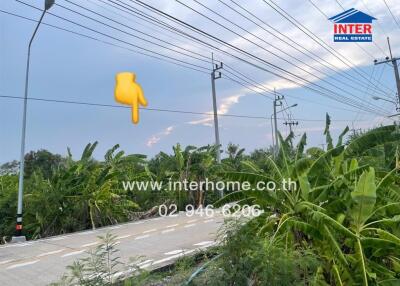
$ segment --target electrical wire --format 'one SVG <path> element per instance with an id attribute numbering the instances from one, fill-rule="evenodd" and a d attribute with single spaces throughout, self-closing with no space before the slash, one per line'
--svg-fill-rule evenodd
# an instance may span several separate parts
<path id="1" fill-rule="evenodd" d="M 348 90 L 343 89 L 339 86 L 333 84 L 327 80 L 291 62 L 271 51 L 256 43 L 248 38 L 243 36 L 228 28 L 222 24 L 198 11 L 189 5 L 184 3 L 179 0 L 175 0 L 181 4 L 204 17 L 222 27 L 233 33 L 243 39 L 257 46 L 267 52 L 272 54 L 282 60 L 292 65 L 311 76 L 315 77 L 317 79 L 322 82 L 324 82 L 344 92 L 349 93 Z M 202 7 L 215 14 L 232 24 L 236 27 L 253 36 L 268 45 L 270 45 L 276 49 L 279 50 L 279 49 L 271 43 L 266 42 L 265 40 L 259 37 L 253 33 L 230 20 L 225 17 L 219 13 L 214 11 L 205 5 L 196 0 L 192 0 Z M 310 68 L 315 69 L 303 61 L 300 60 L 283 51 L 280 51 L 287 56 L 299 61 L 303 64 Z M 361 98 L 355 95 L 350 93 L 354 97 L 359 99 L 363 102 Z M 373 103 L 369 105 L 375 106 Z"/>
<path id="2" fill-rule="evenodd" d="M 178 54 L 182 55 L 207 63 L 211 63 L 211 60 L 205 60 L 206 56 L 203 55 L 173 44 L 155 37 L 147 33 L 145 33 L 137 29 L 131 27 L 118 21 L 116 21 L 99 13 L 68 0 L 63 0 L 69 3 L 77 6 L 83 9 L 101 17 L 130 29 L 136 32 L 156 40 L 172 46 L 175 48 L 184 50 L 186 52 L 179 52 L 167 46 L 162 45 L 146 39 L 141 36 L 138 36 L 129 32 L 120 29 L 86 15 L 77 11 L 56 3 L 55 5 L 90 20 L 103 25 L 107 27 L 123 33 L 139 39 L 143 41 L 168 50 Z M 184 53 L 189 52 L 201 56 L 202 58 Z"/>
<path id="3" fill-rule="evenodd" d="M 157 21 L 155 22 L 160 23 L 160 20 L 157 20 L 148 16 L 148 13 L 146 16 L 144 13 L 130 5 L 123 3 L 123 4 L 127 5 L 127 6 L 126 6 L 119 4 L 118 5 L 123 8 L 128 10 L 134 13 L 140 13 L 140 16 L 144 16 L 148 19 L 147 20 Z M 197 41 L 199 39 L 197 39 L 190 35 L 186 34 L 184 34 L 186 38 L 188 36 L 192 39 Z M 203 41 L 201 44 L 210 46 L 210 44 Z M 174 31 L 176 31 L 181 34 L 182 32 L 181 30 L 179 31 L 176 30 L 176 28 L 174 28 Z M 110 0 L 110 2 L 116 3 L 114 1 Z M 168 29 L 171 29 L 171 26 L 168 26 Z M 165 21 L 161 24 L 165 25 Z M 100 0 L 98 1 L 102 1 L 102 2 L 104 1 Z M 122 8 L 121 11 L 123 11 Z M 158 12 L 161 13 L 163 12 Z M 134 15 L 136 14 L 131 14 Z M 193 30 L 195 29 L 190 29 Z M 129 7 L 127 7 L 128 5 Z M 213 48 L 215 48 L 214 46 Z"/>
<path id="4" fill-rule="evenodd" d="M 254 24 L 261 29 L 270 34 L 274 36 L 274 38 L 278 39 L 305 56 L 315 61 L 332 71 L 337 73 L 339 77 L 344 78 L 352 82 L 353 86 L 359 86 L 364 88 L 370 83 L 365 83 L 362 81 L 354 79 L 354 76 L 349 73 L 348 71 L 339 69 L 335 66 L 318 55 L 302 46 L 291 38 L 285 35 L 262 19 L 235 1 L 234 0 L 230 0 L 233 4 L 251 16 L 250 18 L 221 0 L 217 0 L 231 10 L 235 12 Z M 253 19 L 257 19 L 262 25 L 253 20 Z M 387 94 L 381 91 L 383 96 L 387 96 Z M 263 25 L 274 31 L 267 30 Z M 338 81 L 340 80 L 334 78 L 333 80 Z M 360 90 L 359 88 L 356 89 Z"/>
<path id="5" fill-rule="evenodd" d="M 178 19 L 177 18 L 158 9 L 139 0 L 128 0 L 131 2 L 137 2 L 141 6 L 153 11 L 158 14 L 170 19 L 197 32 L 210 38 L 245 55 L 249 56 L 255 59 L 276 69 L 281 70 L 295 77 L 298 77 L 292 73 L 287 71 L 256 56 L 247 52 L 212 35 L 183 21 Z M 232 54 L 226 51 L 219 48 L 213 47 L 224 53 L 264 71 L 277 76 L 293 83 L 297 85 L 308 89 L 320 94 L 330 97 L 333 99 L 356 108 L 363 108 L 363 110 L 372 112 L 378 114 L 384 115 L 387 111 L 383 113 L 364 106 L 358 102 L 357 103 L 353 102 L 354 103 L 349 102 L 349 99 L 345 100 L 336 98 L 331 95 L 321 91 L 295 81 L 258 65 L 254 63 Z M 314 82 L 310 84 L 316 85 Z M 302 80 L 307 82 L 307 80 L 303 79 Z"/>
<path id="6" fill-rule="evenodd" d="M 228 64 L 224 64 L 224 72 L 226 72 L 230 73 L 235 76 L 235 73 L 237 78 L 239 74 L 242 80 L 251 85 L 255 86 L 260 89 L 261 89 L 265 92 L 270 94 L 274 94 L 274 89 L 270 89 L 258 83 L 247 75 L 235 69 L 229 65 Z M 296 96 L 287 94 L 283 94 L 282 92 L 276 91 L 275 92 L 275 93 L 280 95 L 284 97 L 288 97 L 318 105 L 331 108 L 333 109 L 350 112 L 354 113 L 360 110 L 354 110 L 332 106 L 326 104 L 322 104 L 318 102 L 302 97 L 303 98 L 297 98 Z M 370 114 L 368 113 L 360 112 L 360 114 Z"/>
<path id="7" fill-rule="evenodd" d="M 41 98 L 35 97 L 29 97 L 28 100 L 34 101 L 54 103 L 78 105 L 99 107 L 114 108 L 131 109 L 131 107 L 120 105 L 106 104 L 89 102 L 77 101 L 62 100 Z M 156 108 L 140 107 L 141 110 L 147 111 L 162 112 L 183 114 L 198 115 L 211 116 L 214 114 L 211 112 L 199 112 L 183 110 L 166 109 L 160 108 Z M 261 116 L 242 115 L 234 114 L 218 114 L 218 116 L 227 117 L 239 118 L 252 119 L 269 119 L 269 117 Z M 14 99 L 23 100 L 25 97 L 0 95 L 0 98 L 9 99 Z M 295 120 L 304 121 L 309 121 L 313 122 L 324 121 L 326 120 L 314 119 L 299 118 Z M 335 121 L 343 121 L 345 122 L 349 120 L 345 119 L 332 120 Z M 280 120 L 285 120 L 285 118 L 276 118 Z"/>
<path id="8" fill-rule="evenodd" d="M 365 79 L 363 80 L 368 80 L 368 73 L 366 76 L 364 71 L 358 69 L 353 62 L 346 57 L 344 55 L 337 51 L 328 44 L 314 33 L 307 28 L 298 21 L 286 11 L 278 5 L 272 0 L 267 1 L 265 0 L 261 0 L 270 7 L 300 30 L 315 42 L 352 70 Z M 390 91 L 391 90 L 380 82 L 381 87 L 385 88 Z"/>
<path id="9" fill-rule="evenodd" d="M 397 26 L 400 28 L 400 24 L 399 22 L 391 10 L 391 9 L 386 1 L 387 0 L 383 0 L 384 3 L 392 17 Z"/>
<path id="10" fill-rule="evenodd" d="M 191 63 L 183 61 L 175 62 L 171 59 L 171 60 L 145 53 L 138 50 L 131 49 L 126 47 L 109 42 L 95 37 L 71 30 L 55 25 L 44 22 L 42 22 L 41 25 L 47 26 L 52 28 L 73 34 L 82 37 L 102 43 L 108 45 L 122 49 L 142 55 L 148 57 L 152 58 L 182 67 L 188 69 L 196 71 L 205 74 L 209 75 L 209 72 L 202 70 L 189 66 Z M 0 9 L 0 12 L 5 14 L 29 21 L 37 23 L 38 20 L 16 14 Z"/>
<path id="11" fill-rule="evenodd" d="M 71 32 L 71 31 L 61 28 L 63 30 Z M 81 35 L 82 37 L 82 34 L 75 33 L 78 35 Z M 16 0 L 19 2 L 22 2 L 20 1 Z M 35 8 L 39 10 L 41 9 Z M 82 25 L 79 26 L 84 27 Z M 101 42 L 105 42 L 103 41 L 101 40 Z M 92 31 L 94 30 L 92 29 L 91 29 Z M 103 35 L 105 35 L 104 32 Z M 59 15 L 58 17 L 60 18 Z M 31 20 L 33 19 L 28 19 Z M 56 27 L 59 28 L 61 27 Z M 99 39 L 94 39 L 97 40 Z M 71 22 L 70 20 L 69 22 Z M 85 34 L 84 36 L 86 36 Z M 93 39 L 92 37 L 91 39 Z M 173 60 L 175 60 L 174 58 Z M 54 25 L 53 26 L 54 28 Z"/>
<path id="12" fill-rule="evenodd" d="M 163 58 L 147 54 L 134 50 L 118 45 L 105 41 L 101 40 L 97 38 L 80 33 L 73 31 L 54 25 L 43 22 L 42 21 L 42 25 L 49 26 L 49 27 L 57 29 L 70 33 L 83 37 L 103 43 L 109 45 L 130 51 L 154 58 L 160 60 L 180 66 L 189 69 L 209 75 L 209 73 L 195 68 L 170 61 Z M 230 77 L 226 76 L 225 78 L 236 83 L 237 83 L 254 92 L 262 95 L 269 99 L 266 95 L 259 92 L 246 85 L 242 82 L 235 80 Z M 34 22 L 38 22 L 37 20 L 26 17 L 2 10 L 0 12 L 13 16 Z M 258 87 L 244 79 L 245 82 L 250 84 L 250 86 L 255 86 L 257 89 Z M 243 81 L 243 78 L 239 77 L 238 78 Z M 263 90 L 267 93 L 268 91 Z M 191 63 L 186 63 L 189 64 Z"/>
<path id="13" fill-rule="evenodd" d="M 131 43 L 124 40 L 119 39 L 115 37 L 86 26 L 61 16 L 55 14 L 51 12 L 47 12 L 47 14 L 75 25 L 90 31 L 101 35 L 112 39 L 116 41 L 121 42 L 128 45 L 144 51 L 164 57 L 168 58 L 168 59 L 188 64 L 188 62 L 166 55 L 157 52 Z M 18 2 L 34 9 L 41 11 L 41 9 L 29 4 L 19 0 L 15 0 Z M 190 65 L 194 66 L 194 67 L 206 70 L 209 70 L 206 67 L 197 65 L 197 64 L 190 63 Z M 180 52 L 176 51 L 174 51 L 178 53 Z"/>

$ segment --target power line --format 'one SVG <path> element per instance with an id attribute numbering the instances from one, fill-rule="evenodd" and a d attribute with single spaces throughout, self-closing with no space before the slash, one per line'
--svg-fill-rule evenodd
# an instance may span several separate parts
<path id="1" fill-rule="evenodd" d="M 89 106 L 101 107 L 112 108 L 116 108 L 131 109 L 131 107 L 121 105 L 105 104 L 88 102 L 78 101 L 59 100 L 33 97 L 29 97 L 28 100 L 34 101 L 54 103 L 67 104 Z M 168 109 L 154 108 L 140 107 L 141 110 L 147 111 L 162 112 L 183 114 L 200 115 L 211 116 L 214 114 L 210 112 L 200 112 L 181 110 Z M 238 118 L 255 119 L 269 119 L 269 117 L 261 116 L 242 115 L 234 114 L 218 114 L 218 116 Z M 10 99 L 14 99 L 23 100 L 25 97 L 12 96 L 0 95 L 0 98 Z M 312 119 L 299 118 L 295 120 L 304 121 L 312 121 L 310 122 L 319 121 L 324 121 L 326 120 Z M 338 120 L 331 120 L 334 121 L 341 121 L 346 122 L 350 120 L 344 119 Z M 276 118 L 280 120 L 285 120 L 285 118 Z"/>
<path id="2" fill-rule="evenodd" d="M 221 3 L 233 11 L 240 15 L 260 28 L 286 44 L 297 51 L 309 58 L 317 62 L 330 70 L 330 71 L 337 72 L 339 76 L 346 79 L 350 81 L 355 85 L 361 86 L 365 88 L 369 83 L 365 84 L 364 82 L 354 79 L 354 76 L 349 73 L 345 70 L 341 70 L 318 55 L 302 46 L 296 42 L 291 38 L 285 35 L 281 32 L 253 13 L 235 1 L 234 0 L 230 0 L 233 4 L 251 16 L 250 18 L 221 0 L 217 0 Z M 268 30 L 263 26 L 263 24 L 269 28 L 274 31 L 274 33 Z M 257 19 L 262 25 L 254 21 L 253 19 Z M 334 80 L 344 83 L 334 78 Z M 388 95 L 382 92 L 382 95 Z M 280 38 L 281 35 L 285 39 Z M 360 90 L 359 88 L 356 89 Z"/>
<path id="3" fill-rule="evenodd" d="M 90 28 L 88 28 L 88 29 L 92 31 L 94 31 L 103 35 L 108 36 L 110 36 L 103 33 L 96 31 Z M 72 23 L 73 23 L 77 24 L 75 22 L 71 21 L 59 16 L 55 15 L 56 16 L 59 18 L 64 19 Z M 27 5 L 39 10 L 41 10 L 28 4 Z M 88 27 L 86 27 L 82 25 L 78 24 L 78 26 L 87 28 Z M 117 40 L 119 39 L 117 39 L 113 37 L 112 37 L 113 39 Z M 176 60 L 178 59 L 172 58 L 170 59 Z M 158 53 L 157 53 L 158 54 L 164 56 L 166 56 Z M 20 1 L 16 0 L 19 2 L 22 2 Z M 27 3 L 22 3 L 25 4 Z M 65 28 L 64 30 L 66 30 Z M 103 40 L 102 42 L 104 42 Z M 167 55 L 166 57 L 168 57 Z M 205 67 L 204 69 L 206 69 Z"/>
<path id="4" fill-rule="evenodd" d="M 146 18 L 157 22 L 157 23 L 161 23 L 166 26 L 165 22 L 163 22 L 153 17 L 149 16 L 140 10 L 137 9 L 125 3 L 122 3 L 125 5 L 117 4 L 121 7 L 130 11 L 134 13 L 136 13 L 131 15 L 135 15 L 139 13 L 141 16 L 145 16 Z M 161 11 L 153 7 L 156 11 L 151 11 L 158 14 L 162 16 L 179 24 L 183 24 L 179 22 L 180 20 Z M 186 33 L 181 30 L 174 28 L 173 29 L 170 25 L 167 25 L 168 29 L 172 29 L 177 32 L 181 34 L 184 33 L 185 36 L 187 36 L 196 41 L 199 41 L 199 39 L 192 36 Z M 213 46 L 206 42 L 200 40 L 201 43 L 211 47 L 215 49 L 219 49 L 214 46 Z M 196 31 L 196 28 L 189 25 L 190 26 L 184 26 L 186 27 L 193 31 L 198 32 L 198 28 Z M 239 58 L 238 57 L 226 52 L 227 51 L 221 51 L 224 52 L 224 53 L 234 57 Z M 351 106 L 358 108 L 360 107 L 353 105 Z M 320 91 L 316 91 L 317 93 L 322 94 Z M 108 1 L 115 3 L 114 1 L 110 0 Z M 343 103 L 343 100 L 339 100 L 339 101 Z M 298 85 L 300 84 L 295 82 L 293 82 Z M 151 7 L 147 9 L 151 10 Z M 208 34 L 204 36 L 208 37 Z M 145 4 L 144 4 L 140 6 L 147 5 Z M 98 0 L 101 1 L 103 0 Z M 132 2 L 134 1 L 129 1 Z M 309 87 L 304 87 L 307 88 Z"/>
<path id="5" fill-rule="evenodd" d="M 254 90 L 256 89 L 251 88 L 245 84 L 239 81 L 234 79 L 231 77 L 227 75 L 222 72 L 222 78 L 224 78 L 229 79 L 229 80 L 238 84 L 256 93 L 261 95 L 266 98 L 270 100 L 272 100 L 272 99 L 261 92 Z"/>
<path id="6" fill-rule="evenodd" d="M 271 0 L 268 2 L 265 0 L 261 0 L 266 4 L 274 10 L 300 30 L 315 42 L 352 70 L 366 80 L 368 80 L 368 76 L 363 71 L 358 69 L 348 58 L 344 56 L 333 48 L 318 36 L 303 25 L 287 12 L 273 1 Z M 380 85 L 388 90 L 391 90 L 385 86 L 381 83 L 379 83 Z"/>
<path id="7" fill-rule="evenodd" d="M 140 26 L 151 30 L 158 33 L 162 33 L 162 35 L 177 42 L 183 40 L 178 38 L 164 33 L 166 27 L 158 25 L 158 24 L 142 18 L 137 16 L 134 18 L 137 18 L 141 20 L 141 21 L 136 20 L 131 17 L 128 17 L 109 8 L 99 4 L 92 0 L 86 0 L 88 1 L 92 4 L 106 11 L 115 15 L 119 18 L 123 18 Z M 127 12 L 112 5 L 112 4 L 105 2 L 101 0 L 96 0 L 98 1 L 104 4 L 105 4 L 125 13 Z M 173 35 L 177 35 L 182 37 L 180 38 L 187 39 L 186 37 L 172 31 Z M 202 50 L 203 48 L 199 46 L 197 46 L 192 43 L 191 44 L 192 46 L 198 48 L 196 49 Z M 150 25 L 146 25 L 145 23 L 150 23 Z"/>
<path id="8" fill-rule="evenodd" d="M 200 56 L 204 58 L 199 58 L 195 56 L 186 54 L 185 52 L 179 52 L 171 48 L 154 42 L 120 29 L 98 20 L 86 15 L 64 6 L 60 4 L 55 4 L 57 6 L 79 15 L 87 19 L 89 19 L 95 22 L 103 25 L 107 27 L 139 39 L 143 41 L 168 50 L 177 53 L 209 64 L 212 61 L 203 59 L 208 57 L 181 47 L 172 44 L 166 41 L 157 38 L 149 34 L 128 26 L 118 21 L 116 21 L 92 10 L 84 7 L 80 5 L 68 0 L 63 0 L 65 1 L 97 15 L 110 21 L 114 22 L 132 30 L 136 32 L 174 47 L 175 48 L 180 49 Z"/>
<path id="9" fill-rule="evenodd" d="M 369 81 L 371 84 L 371 81 L 374 75 L 375 71 L 375 64 L 372 69 L 370 77 L 370 81 Z M 370 90 L 370 87 L 368 86 L 364 94 L 363 98 L 365 99 L 365 98 Z M 357 120 L 359 116 L 359 112 L 357 112 L 353 120 L 353 122 Z"/>
<path id="10" fill-rule="evenodd" d="M 169 59 L 187 64 L 189 64 L 194 67 L 206 70 L 208 70 L 208 68 L 191 63 L 186 62 L 182 60 L 162 54 L 158 52 L 145 48 L 117 38 L 113 36 L 107 34 L 96 30 L 63 17 L 50 12 L 46 13 L 50 15 L 57 18 L 73 24 L 90 31 L 101 35 L 123 43 L 128 45 L 153 54 L 164 57 Z M 41 9 L 29 4 L 19 0 L 15 0 L 18 2 L 34 9 L 41 11 Z M 181 53 L 177 51 L 176 51 L 174 52 Z"/>
<path id="11" fill-rule="evenodd" d="M 149 57 L 173 64 L 184 68 L 193 70 L 208 75 L 209 73 L 203 70 L 198 69 L 187 65 L 192 65 L 191 63 L 179 60 L 180 63 L 172 61 L 176 59 L 171 59 L 171 60 L 149 54 L 122 46 L 100 39 L 81 33 L 74 31 L 55 25 L 43 22 L 41 24 L 46 26 L 66 32 L 82 37 L 102 43 L 108 45 L 112 46 L 132 52 L 145 56 Z M 0 12 L 15 17 L 33 22 L 39 22 L 35 19 L 34 19 L 6 11 L 0 9 Z"/>
<path id="12" fill-rule="evenodd" d="M 93 40 L 109 45 L 123 49 L 153 58 L 167 62 L 173 64 L 205 74 L 209 75 L 209 73 L 189 66 L 184 65 L 159 57 L 152 55 L 151 55 L 134 50 L 118 45 L 90 36 L 80 33 L 63 28 L 58 26 L 42 22 L 43 25 L 47 26 L 67 32 Z M 239 84 L 252 91 L 256 93 L 258 93 L 268 98 L 268 97 L 258 91 L 255 90 L 244 84 L 243 83 L 233 79 L 231 77 L 225 76 L 225 78 L 229 80 Z M 0 10 L 0 12 L 13 16 L 34 22 L 37 22 L 37 20 L 26 17 L 2 10 Z M 254 84 L 250 83 L 251 86 L 254 86 Z M 240 76 L 239 79 L 243 80 Z M 247 81 L 245 80 L 248 83 Z"/>
<path id="13" fill-rule="evenodd" d="M 275 93 L 284 97 L 288 97 L 318 105 L 331 108 L 332 109 L 340 110 L 350 112 L 356 112 L 360 110 L 354 110 L 333 106 L 332 106 L 318 102 L 313 101 L 309 99 L 303 97 L 299 98 L 293 95 L 285 94 L 281 92 L 268 88 L 263 85 L 258 83 L 247 75 L 235 69 L 229 65 L 225 63 L 224 66 L 224 72 L 227 72 L 239 78 L 249 84 L 258 88 L 269 94 L 275 94 Z M 361 114 L 368 114 L 370 113 L 358 112 Z M 240 78 L 239 76 L 235 74 L 240 74 Z"/>
<path id="14" fill-rule="evenodd" d="M 382 25 L 381 25 L 379 21 L 377 21 L 377 23 L 379 27 L 382 31 L 386 37 L 387 38 L 388 36 L 385 30 Z M 370 14 L 373 14 L 366 4 L 364 0 L 362 0 L 360 1 L 364 4 L 363 5 L 367 10 Z"/>
<path id="15" fill-rule="evenodd" d="M 392 12 L 391 9 L 387 3 L 386 0 L 383 0 L 383 1 L 392 17 L 398 27 L 400 28 L 400 24 L 395 16 Z"/>
<path id="16" fill-rule="evenodd" d="M 228 64 L 224 64 L 224 72 L 228 72 L 228 73 L 257 88 L 260 89 L 269 94 L 274 94 L 274 90 L 267 88 L 263 85 L 258 83 L 247 75 L 233 68 L 229 65 Z M 284 98 L 287 97 L 302 101 L 303 101 L 329 108 L 354 113 L 354 112 L 358 112 L 361 114 L 371 114 L 369 113 L 362 112 L 359 110 L 353 110 L 329 105 L 314 101 L 311 100 L 303 97 L 299 98 L 293 95 L 289 94 L 285 94 L 281 92 L 277 91 L 275 91 L 275 93 L 284 97 Z"/>
<path id="17" fill-rule="evenodd" d="M 267 61 L 256 56 L 239 48 L 216 37 L 177 18 L 139 0 L 128 0 L 131 2 L 137 3 L 139 5 L 175 22 L 210 38 L 216 41 L 245 55 L 253 58 L 258 61 L 289 74 L 313 85 L 316 85 L 321 88 L 327 90 L 326 88 L 319 86 L 304 79 Z M 212 46 L 213 48 L 218 50 L 248 64 L 293 83 L 328 97 L 348 105 L 350 105 L 356 108 L 361 108 L 367 111 L 374 112 L 372 113 L 383 114 L 380 112 L 364 106 L 360 102 L 356 102 L 350 103 L 351 99 L 344 100 L 336 98 L 331 95 L 315 89 L 308 86 L 295 81 L 284 76 L 262 67 L 254 63 L 240 57 L 232 54 L 226 51 L 216 47 Z M 329 89 L 328 92 L 333 93 Z M 206 44 L 210 45 L 209 43 Z"/>
<path id="18" fill-rule="evenodd" d="M 80 8 L 90 12 L 96 15 L 118 24 L 131 30 L 144 35 L 148 37 L 166 44 L 173 46 L 173 47 L 195 55 L 201 57 L 201 59 L 194 56 L 190 56 L 184 53 L 183 54 L 195 59 L 205 62 L 209 65 L 211 63 L 211 59 L 207 56 L 177 45 L 171 43 L 137 29 L 131 27 L 125 24 L 110 18 L 94 11 L 88 8 L 84 7 L 69 0 L 63 0 Z M 92 18 L 88 16 L 71 9 L 65 7 L 59 4 L 55 4 L 74 13 L 76 13 L 86 18 L 88 18 L 92 20 L 112 28 L 117 30 L 117 28 L 111 26 Z M 140 39 L 150 43 L 155 44 L 154 42 L 150 41 L 140 38 Z M 122 32 L 127 34 L 126 30 Z M 175 50 L 171 50 L 174 51 L 175 53 Z"/>
<path id="19" fill-rule="evenodd" d="M 339 86 L 333 84 L 327 80 L 293 63 L 280 56 L 249 39 L 243 36 L 228 28 L 224 25 L 198 11 L 189 5 L 184 3 L 179 0 L 175 0 L 179 3 L 190 9 L 196 13 L 200 15 L 233 33 L 238 36 L 253 44 L 267 52 L 272 54 L 285 62 L 290 64 L 311 76 L 312 76 L 323 82 L 324 82 L 344 92 L 349 93 L 348 90 L 345 90 Z M 230 20 L 225 17 L 219 13 L 211 9 L 205 5 L 196 0 L 192 0 L 202 7 L 215 14 L 232 24 L 236 27 L 255 37 L 266 44 L 270 45 L 276 49 L 279 50 L 279 49 L 271 43 L 266 42 L 265 40 L 259 37 L 253 33 Z M 300 60 L 283 51 L 280 51 L 289 57 L 290 57 L 302 63 L 308 67 L 315 69 L 303 61 Z M 353 94 L 353 97 L 360 99 L 362 103 L 363 102 L 360 97 Z M 377 107 L 374 104 L 368 103 L 375 108 Z"/>

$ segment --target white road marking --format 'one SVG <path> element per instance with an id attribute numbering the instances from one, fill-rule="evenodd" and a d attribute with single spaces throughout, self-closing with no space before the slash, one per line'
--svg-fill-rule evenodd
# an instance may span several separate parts
<path id="1" fill-rule="evenodd" d="M 163 219 L 163 217 L 157 217 L 159 218 L 154 218 L 153 221 L 157 221 Z"/>
<path id="2" fill-rule="evenodd" d="M 120 226 L 114 226 L 112 227 L 108 228 L 110 229 L 118 229 L 122 227 Z"/>
<path id="3" fill-rule="evenodd" d="M 140 221 L 132 223 L 133 225 L 142 224 L 145 222 L 143 221 Z"/>
<path id="4" fill-rule="evenodd" d="M 9 245 L 6 246 L 10 247 L 21 247 L 28 246 L 33 244 L 33 242 L 27 242 L 25 243 L 17 243 Z"/>
<path id="5" fill-rule="evenodd" d="M 186 251 L 183 249 L 179 249 L 177 250 L 170 251 L 166 253 L 163 254 L 168 255 L 173 255 L 184 252 Z"/>
<path id="6" fill-rule="evenodd" d="M 204 223 L 208 223 L 214 221 L 214 219 L 207 219 L 209 220 L 205 220 Z"/>
<path id="7" fill-rule="evenodd" d="M 149 230 L 143 231 L 143 233 L 148 233 L 153 232 L 158 230 L 156 229 L 151 229 Z"/>
<path id="8" fill-rule="evenodd" d="M 87 250 L 79 250 L 81 251 L 76 251 L 65 254 L 60 257 L 67 257 L 80 254 L 86 251 Z"/>
<path id="9" fill-rule="evenodd" d="M 196 219 L 192 220 L 190 220 L 186 223 L 193 223 L 199 221 Z"/>
<path id="10" fill-rule="evenodd" d="M 171 256 L 163 259 L 158 260 L 154 262 L 153 261 L 153 265 L 159 264 L 173 259 L 178 258 L 184 255 L 189 254 L 197 250 L 198 249 L 194 249 L 192 250 L 191 250 L 184 252 L 174 255 Z"/>
<path id="11" fill-rule="evenodd" d="M 187 228 L 195 226 L 197 224 L 187 224 L 189 225 L 185 225 L 184 228 Z"/>
<path id="12" fill-rule="evenodd" d="M 217 241 L 216 243 L 215 241 L 211 243 L 201 247 L 198 248 L 200 249 L 204 249 L 208 248 L 217 244 Z"/>
<path id="13" fill-rule="evenodd" d="M 213 241 L 204 241 L 194 244 L 194 246 L 202 246 L 209 245 L 215 242 Z"/>
<path id="14" fill-rule="evenodd" d="M 64 237 L 57 237 L 49 239 L 49 241 L 57 241 L 62 240 L 66 238 L 66 236 L 62 236 Z"/>
<path id="15" fill-rule="evenodd" d="M 166 226 L 166 228 L 170 228 L 178 226 L 180 224 L 172 224 L 174 225 L 170 225 Z"/>
<path id="16" fill-rule="evenodd" d="M 165 230 L 161 232 L 162 234 L 175 231 L 175 228 L 172 228 Z"/>
<path id="17" fill-rule="evenodd" d="M 86 235 L 94 233 L 96 231 L 86 231 L 78 233 L 75 235 L 83 236 L 81 235 Z"/>
<path id="18" fill-rule="evenodd" d="M 6 264 L 11 262 L 15 260 L 13 259 L 9 260 L 0 261 L 0 265 Z"/>
<path id="19" fill-rule="evenodd" d="M 152 265 L 154 263 L 150 262 L 145 264 L 144 264 L 138 267 L 141 269 L 144 269 Z"/>
<path id="20" fill-rule="evenodd" d="M 151 235 L 146 234 L 148 235 L 144 235 L 136 237 L 135 240 L 143 239 L 148 237 Z"/>
<path id="21" fill-rule="evenodd" d="M 147 259 L 149 260 L 146 260 L 142 262 L 135 264 L 135 265 L 140 267 L 141 266 L 151 263 L 153 260 L 151 259 Z"/>
<path id="22" fill-rule="evenodd" d="M 26 263 L 15 264 L 8 267 L 5 269 L 12 269 L 25 266 L 31 265 L 36 263 L 40 261 L 41 260 L 33 260 L 35 261 L 24 262 Z"/>
<path id="23" fill-rule="evenodd" d="M 119 236 L 115 239 L 123 239 L 133 236 L 131 235 L 125 235 L 121 236 Z"/>
<path id="24" fill-rule="evenodd" d="M 65 250 L 66 249 L 61 249 L 57 250 L 44 253 L 37 255 L 37 257 L 41 257 L 45 256 L 59 253 Z"/>
<path id="25" fill-rule="evenodd" d="M 89 243 L 82 245 L 80 246 L 83 247 L 83 248 L 93 246 L 99 244 L 99 242 L 91 242 L 93 243 Z"/>

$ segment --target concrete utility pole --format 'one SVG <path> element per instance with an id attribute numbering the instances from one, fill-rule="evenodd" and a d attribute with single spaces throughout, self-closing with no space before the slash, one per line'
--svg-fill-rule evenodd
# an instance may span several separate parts
<path id="1" fill-rule="evenodd" d="M 21 139 L 21 146 L 20 159 L 19 174 L 18 195 L 17 212 L 16 233 L 12 238 L 12 242 L 19 242 L 27 240 L 22 234 L 23 200 L 24 174 L 24 166 L 25 146 L 26 124 L 27 105 L 29 82 L 30 54 L 33 41 L 40 25 L 48 9 L 52 7 L 54 3 L 54 0 L 45 0 L 44 9 L 40 18 L 36 26 L 28 45 L 27 63 L 26 67 L 25 88 L 23 110 L 22 130 Z"/>
<path id="2" fill-rule="evenodd" d="M 215 136 L 215 143 L 217 147 L 217 152 L 216 157 L 217 163 L 221 163 L 220 144 L 219 131 L 218 118 L 218 114 L 216 96 L 215 80 L 221 78 L 221 72 L 217 71 L 223 68 L 223 64 L 222 61 L 219 65 L 217 64 L 214 65 L 214 61 L 213 54 L 212 55 L 212 66 L 211 79 L 212 89 L 213 109 L 214 122 Z"/>
<path id="3" fill-rule="evenodd" d="M 389 48 L 390 55 L 390 59 L 389 57 L 386 57 L 386 59 L 382 61 L 375 60 L 374 63 L 376 65 L 382 64 L 390 62 L 392 63 L 394 70 L 395 77 L 397 89 L 397 103 L 400 103 L 400 80 L 398 66 L 397 61 L 400 60 L 400 58 L 393 58 L 392 52 L 391 49 L 389 37 L 388 36 L 387 40 Z"/>
<path id="4" fill-rule="evenodd" d="M 285 97 L 276 94 L 276 90 L 274 88 L 274 95 L 273 108 L 274 126 L 274 135 L 275 139 L 274 150 L 274 156 L 276 157 L 277 154 L 279 149 L 278 133 L 277 118 L 277 108 L 278 106 L 282 106 L 282 102 L 280 101 Z"/>

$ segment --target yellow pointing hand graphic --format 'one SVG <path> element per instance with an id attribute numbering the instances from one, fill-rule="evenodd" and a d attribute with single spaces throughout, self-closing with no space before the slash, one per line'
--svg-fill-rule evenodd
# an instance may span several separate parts
<path id="1" fill-rule="evenodd" d="M 144 96 L 141 86 L 135 82 L 136 76 L 134 73 L 124 72 L 116 75 L 115 100 L 119 103 L 132 106 L 132 120 L 135 125 L 139 122 L 139 105 L 147 106 L 147 102 Z"/>

